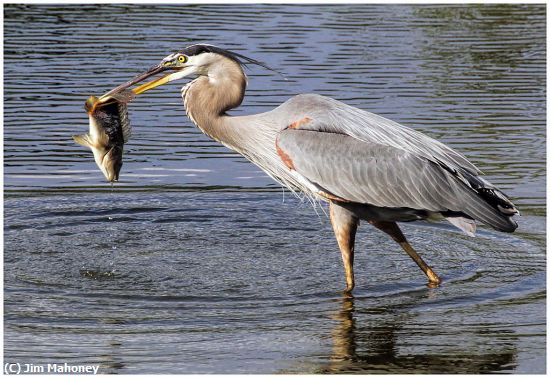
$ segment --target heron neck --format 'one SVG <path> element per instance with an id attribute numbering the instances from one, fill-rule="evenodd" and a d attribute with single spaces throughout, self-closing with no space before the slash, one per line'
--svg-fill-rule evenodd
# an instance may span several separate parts
<path id="1" fill-rule="evenodd" d="M 229 118 L 226 112 L 239 106 L 243 100 L 246 86 L 246 78 L 240 66 L 236 63 L 229 60 L 209 71 L 207 76 L 201 76 L 193 81 L 183 88 L 182 93 L 185 108 L 188 116 L 204 133 L 217 140 L 226 144 L 231 142 L 230 137 L 233 133 L 227 133 L 227 118 Z"/>

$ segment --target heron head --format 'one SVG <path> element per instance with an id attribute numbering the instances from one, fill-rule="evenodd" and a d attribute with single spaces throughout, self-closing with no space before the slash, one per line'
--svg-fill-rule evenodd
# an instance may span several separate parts
<path id="1" fill-rule="evenodd" d="M 193 75 L 208 75 L 208 72 L 215 67 L 217 63 L 228 59 L 238 64 L 239 67 L 248 63 L 259 65 L 271 70 L 272 69 L 260 62 L 237 53 L 226 50 L 212 45 L 202 44 L 197 44 L 186 47 L 182 50 L 167 56 L 157 65 L 152 67 L 144 73 L 137 76 L 128 82 L 113 89 L 104 96 L 112 95 L 159 73 L 170 72 L 159 78 L 139 86 L 133 90 L 134 93 L 139 94 L 169 82 Z"/>

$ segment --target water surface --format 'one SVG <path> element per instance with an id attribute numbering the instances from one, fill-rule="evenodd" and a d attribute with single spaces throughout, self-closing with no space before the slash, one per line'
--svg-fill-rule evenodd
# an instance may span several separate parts
<path id="1" fill-rule="evenodd" d="M 544 373 L 546 369 L 545 266 L 546 24 L 544 5 L 391 5 L 234 5 L 88 5 L 5 5 L 4 10 L 4 357 L 6 362 L 95 364 L 104 373 L 307 373 L 318 372 L 409 373 Z M 429 289 L 420 270 L 388 237 L 364 224 L 355 247 L 357 288 L 352 299 L 341 295 L 344 279 L 338 250 L 324 208 L 292 196 L 246 160 L 204 136 L 185 116 L 179 93 L 181 83 L 168 85 L 138 98 L 129 108 L 134 134 L 126 148 L 120 181 L 113 191 L 93 162 L 91 152 L 75 144 L 70 137 L 88 129 L 83 103 L 90 94 L 101 94 L 159 61 L 174 50 L 197 41 L 216 44 L 258 59 L 281 71 L 286 78 L 255 66 L 248 69 L 249 85 L 244 104 L 231 114 L 250 114 L 269 110 L 297 93 L 311 92 L 324 94 L 411 126 L 461 151 L 515 201 L 522 213 L 516 234 L 502 234 L 481 226 L 477 238 L 469 238 L 446 224 L 407 224 L 402 227 L 409 239 L 445 280 L 441 288 Z"/>

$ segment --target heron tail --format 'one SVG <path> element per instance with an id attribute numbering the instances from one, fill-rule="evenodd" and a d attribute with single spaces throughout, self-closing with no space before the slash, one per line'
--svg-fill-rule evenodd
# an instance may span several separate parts
<path id="1" fill-rule="evenodd" d="M 499 231 L 506 232 L 513 232 L 518 226 L 516 222 L 511 218 L 519 212 L 515 206 L 506 195 L 481 177 L 472 175 L 467 172 L 461 172 L 468 182 L 471 189 L 467 191 L 469 195 L 465 202 L 465 213 L 473 218 L 482 222 L 490 226 Z"/>

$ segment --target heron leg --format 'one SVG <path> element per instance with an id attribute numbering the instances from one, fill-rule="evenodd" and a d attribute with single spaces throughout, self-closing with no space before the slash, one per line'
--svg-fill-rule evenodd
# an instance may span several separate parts
<path id="1" fill-rule="evenodd" d="M 376 221 L 368 221 L 374 226 L 392 237 L 414 261 L 422 270 L 428 278 L 430 286 L 438 286 L 441 282 L 441 280 L 431 267 L 427 265 L 421 257 L 408 242 L 396 222 Z"/>
<path id="2" fill-rule="evenodd" d="M 346 279 L 346 287 L 345 292 L 351 292 L 354 287 L 354 275 L 353 271 L 354 253 L 354 247 L 356 231 L 360 220 L 348 210 L 331 201 L 330 203 L 330 218 L 333 229 L 340 249 L 344 267 Z"/>

